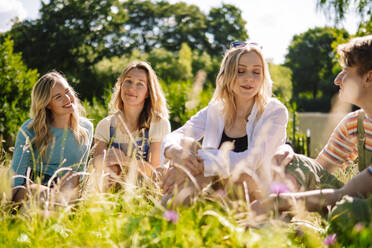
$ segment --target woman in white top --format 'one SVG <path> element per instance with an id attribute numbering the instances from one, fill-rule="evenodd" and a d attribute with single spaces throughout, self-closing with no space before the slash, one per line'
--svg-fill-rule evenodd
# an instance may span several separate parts
<path id="1" fill-rule="evenodd" d="M 261 49 L 257 44 L 249 44 L 242 42 L 233 42 L 224 56 L 216 82 L 216 88 L 213 98 L 207 107 L 198 112 L 182 127 L 171 133 L 164 138 L 162 146 L 162 161 L 170 160 L 183 167 L 202 184 L 215 176 L 226 178 L 233 176 L 237 178 L 244 173 L 252 176 L 256 171 L 259 177 L 267 181 L 271 180 L 271 159 L 278 146 L 285 143 L 288 114 L 286 107 L 276 99 L 272 98 L 272 81 L 269 73 L 268 66 L 263 57 Z M 182 169 L 172 167 L 163 178 L 163 188 L 166 193 L 171 192 L 176 184 L 180 186 L 187 177 Z M 202 150 L 195 152 L 186 145 L 202 138 Z M 233 142 L 232 150 L 223 152 L 221 145 L 226 141 Z"/>
<path id="2" fill-rule="evenodd" d="M 160 165 L 160 156 L 161 142 L 163 137 L 170 132 L 170 126 L 168 118 L 168 111 L 165 98 L 155 73 L 149 64 L 145 62 L 140 61 L 138 62 L 133 62 L 126 67 L 116 82 L 110 106 L 113 114 L 105 118 L 98 123 L 95 133 L 95 148 L 93 154 L 95 162 L 100 161 L 104 158 L 106 167 L 111 167 L 109 168 L 119 175 L 122 169 L 121 165 L 126 164 L 134 160 L 144 174 L 151 175 L 152 171 Z"/>

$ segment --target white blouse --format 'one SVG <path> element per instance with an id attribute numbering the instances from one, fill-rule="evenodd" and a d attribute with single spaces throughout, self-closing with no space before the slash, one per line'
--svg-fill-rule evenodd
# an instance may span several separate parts
<path id="1" fill-rule="evenodd" d="M 222 104 L 219 102 L 211 101 L 208 106 L 201 110 L 185 123 L 185 125 L 165 136 L 162 143 L 161 158 L 163 166 L 167 162 L 164 156 L 165 149 L 172 145 L 180 146 L 181 138 L 186 136 L 198 140 L 203 137 L 202 146 L 203 150 L 218 157 L 213 161 L 204 160 L 204 176 L 213 176 L 218 175 L 224 177 L 228 177 L 234 172 L 248 169 L 252 171 L 263 169 L 260 173 L 262 176 L 271 177 L 271 160 L 274 153 L 278 147 L 286 142 L 286 130 L 288 119 L 288 112 L 285 106 L 281 102 L 274 98 L 270 98 L 269 102 L 267 103 L 261 116 L 257 119 L 258 109 L 255 103 L 247 121 L 246 127 L 248 143 L 248 150 L 238 153 L 229 150 L 227 156 L 223 152 L 218 150 L 224 128 L 224 117 L 222 113 Z M 224 161 L 225 167 L 216 161 Z M 263 164 L 267 168 L 260 168 Z"/>

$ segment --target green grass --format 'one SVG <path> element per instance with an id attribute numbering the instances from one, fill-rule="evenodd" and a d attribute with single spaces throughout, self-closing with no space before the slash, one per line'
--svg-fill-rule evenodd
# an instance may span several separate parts
<path id="1" fill-rule="evenodd" d="M 168 211 L 161 203 L 162 194 L 159 185 L 148 179 L 144 179 L 141 184 L 131 185 L 129 179 L 123 182 L 121 189 L 115 192 L 101 193 L 88 185 L 87 189 L 75 203 L 68 205 L 47 208 L 42 206 L 35 198 L 31 198 L 21 209 L 16 210 L 9 200 L 10 188 L 10 181 L 7 169 L 8 159 L 0 169 L 0 191 L 1 195 L 0 218 L 0 247 L 322 247 L 324 238 L 333 232 L 329 222 L 316 213 L 311 213 L 298 209 L 292 213 L 295 217 L 291 219 L 287 215 L 279 216 L 274 213 L 268 218 L 256 217 L 250 210 L 247 204 L 242 200 L 232 200 L 206 191 L 197 199 L 188 206 L 177 207 L 174 211 L 178 214 L 179 218 L 175 223 L 168 221 L 164 216 L 164 212 Z M 332 247 L 372 247 L 372 227 L 359 227 L 352 230 L 341 230 L 338 234 L 337 242 Z M 336 176 L 346 181 L 355 171 L 349 170 Z"/>

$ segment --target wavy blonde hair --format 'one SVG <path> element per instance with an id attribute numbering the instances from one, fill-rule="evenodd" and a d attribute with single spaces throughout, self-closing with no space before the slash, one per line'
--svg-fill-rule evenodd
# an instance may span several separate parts
<path id="1" fill-rule="evenodd" d="M 58 80 L 63 80 L 67 81 L 60 73 L 53 71 L 42 76 L 33 87 L 31 98 L 31 116 L 33 120 L 28 127 L 29 129 L 33 128 L 36 136 L 31 141 L 34 148 L 36 148 L 40 156 L 44 156 L 52 139 L 52 135 L 49 127 L 53 121 L 53 113 L 47 107 L 52 98 L 52 89 Z M 84 109 L 81 105 L 79 100 L 75 92 L 69 84 L 67 83 L 70 88 L 70 91 L 73 95 L 75 99 L 75 103 L 76 107 L 71 115 L 69 126 L 73 133 L 75 138 L 79 144 L 83 144 L 88 143 L 88 130 L 79 124 L 79 119 L 83 112 L 84 114 Z"/>
<path id="2" fill-rule="evenodd" d="M 134 61 L 129 64 L 123 71 L 117 80 L 114 87 L 114 91 L 109 106 L 110 110 L 114 113 L 119 111 L 124 112 L 124 103 L 121 97 L 121 86 L 130 71 L 134 69 L 138 69 L 146 71 L 148 82 L 148 93 L 149 97 L 146 98 L 142 112 L 140 114 L 138 124 L 138 130 L 145 128 L 149 128 L 152 120 L 168 119 L 169 117 L 168 109 L 167 107 L 165 98 L 156 74 L 152 68 L 149 64 L 143 61 Z"/>
<path id="3" fill-rule="evenodd" d="M 255 97 L 255 102 L 258 107 L 258 113 L 257 118 L 259 118 L 263 112 L 264 108 L 272 94 L 272 82 L 269 70 L 268 65 L 264 59 L 261 49 L 254 45 L 247 44 L 245 47 L 231 48 L 225 53 L 216 81 L 216 89 L 213 96 L 213 100 L 220 101 L 223 106 L 223 113 L 227 126 L 231 126 L 236 117 L 237 109 L 235 95 L 233 91 L 234 86 L 237 82 L 238 64 L 241 56 L 252 51 L 258 55 L 263 66 L 263 77 L 264 79 L 260 89 Z"/>

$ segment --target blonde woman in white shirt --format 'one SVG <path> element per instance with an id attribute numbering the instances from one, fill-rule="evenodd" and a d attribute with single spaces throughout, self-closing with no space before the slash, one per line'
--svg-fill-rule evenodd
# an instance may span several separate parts
<path id="1" fill-rule="evenodd" d="M 278 146 L 285 143 L 288 114 L 286 107 L 276 99 L 272 98 L 272 81 L 269 73 L 268 66 L 263 57 L 261 48 L 257 44 L 237 41 L 232 43 L 229 49 L 224 56 L 216 82 L 216 88 L 213 98 L 207 107 L 198 112 L 182 127 L 169 134 L 163 140 L 161 153 L 163 162 L 170 160 L 174 163 L 163 178 L 163 188 L 166 193 L 171 193 L 176 185 L 179 190 L 187 177 L 184 169 L 189 172 L 189 176 L 193 176 L 197 183 L 202 186 L 209 183 L 217 178 L 228 178 L 232 176 L 237 180 L 255 177 L 267 182 L 271 180 L 271 159 Z M 225 141 L 233 142 L 233 149 L 223 155 L 220 148 Z M 195 141 L 202 139 L 202 149 L 195 151 Z M 252 189 L 252 181 L 250 181 L 250 193 L 258 189 Z M 253 199 L 259 197 L 252 195 Z M 187 144 L 191 145 L 192 149 Z"/>
<path id="2" fill-rule="evenodd" d="M 95 146 L 93 154 L 95 163 L 104 161 L 105 170 L 109 169 L 119 176 L 124 166 L 136 161 L 142 173 L 150 176 L 154 170 L 160 165 L 160 156 L 161 142 L 164 136 L 170 132 L 170 124 L 168 118 L 168 111 L 165 98 L 155 73 L 149 64 L 142 61 L 138 61 L 130 64 L 125 68 L 116 82 L 110 105 L 113 114 L 105 118 L 98 123 L 95 133 Z"/>

